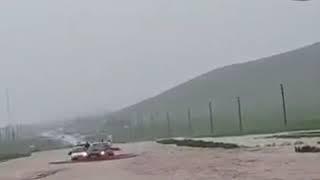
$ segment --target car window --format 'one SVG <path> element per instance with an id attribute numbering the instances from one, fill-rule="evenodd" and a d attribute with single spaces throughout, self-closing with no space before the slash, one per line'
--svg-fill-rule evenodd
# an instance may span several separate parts
<path id="1" fill-rule="evenodd" d="M 76 152 L 82 152 L 86 150 L 83 148 L 75 148 L 71 151 Z"/>
<path id="2" fill-rule="evenodd" d="M 92 144 L 90 148 L 89 147 L 90 150 L 99 149 L 103 149 L 105 147 L 104 144 Z"/>

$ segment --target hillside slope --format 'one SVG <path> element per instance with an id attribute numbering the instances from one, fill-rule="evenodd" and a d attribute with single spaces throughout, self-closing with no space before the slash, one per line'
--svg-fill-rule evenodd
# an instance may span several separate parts
<path id="1" fill-rule="evenodd" d="M 113 118 L 130 121 L 134 130 L 140 128 L 139 132 L 141 136 L 145 135 L 154 136 L 164 136 L 167 131 L 167 126 L 166 113 L 169 112 L 170 121 L 173 135 L 183 135 L 189 133 L 187 117 L 187 108 L 191 109 L 193 135 L 201 135 L 209 133 L 209 114 L 208 103 L 212 100 L 214 107 L 214 128 L 215 134 L 234 134 L 239 131 L 238 116 L 236 100 L 237 95 L 241 98 L 244 128 L 245 132 L 255 132 L 276 131 L 284 128 L 283 122 L 282 105 L 280 90 L 280 84 L 283 83 L 285 87 L 288 110 L 288 114 L 289 128 L 295 129 L 315 127 L 315 123 L 320 117 L 320 43 L 317 43 L 300 49 L 250 62 L 228 66 L 214 70 L 191 80 L 165 92 L 157 96 L 119 111 L 114 114 Z"/>

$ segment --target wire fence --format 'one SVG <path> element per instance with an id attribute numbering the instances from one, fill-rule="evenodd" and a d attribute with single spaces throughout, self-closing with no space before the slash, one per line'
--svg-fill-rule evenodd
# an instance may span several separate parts
<path id="1" fill-rule="evenodd" d="M 284 85 L 280 84 L 278 100 L 278 109 L 276 112 L 271 110 L 276 108 L 264 104 L 268 104 L 258 98 L 254 102 L 245 100 L 251 97 L 249 96 L 246 97 L 236 96 L 229 101 L 220 104 L 213 100 L 209 100 L 206 106 L 205 103 L 191 107 L 179 108 L 181 109 L 175 108 L 175 111 L 168 111 L 162 112 L 158 111 L 154 112 L 133 112 L 129 117 L 119 117 L 108 120 L 105 128 L 107 128 L 106 132 L 116 134 L 116 137 L 125 141 L 144 140 L 156 138 L 183 136 L 195 137 L 204 136 L 237 135 L 255 133 L 275 132 L 280 131 L 298 129 L 307 129 L 320 127 L 320 123 L 318 124 L 311 123 L 306 125 L 300 124 L 295 121 L 291 122 L 288 118 L 286 89 Z M 113 122 L 120 119 L 125 119 L 121 125 L 114 126 Z M 223 110 L 229 108 L 229 113 L 225 113 Z M 258 107 L 262 107 L 265 111 L 258 110 Z M 279 119 L 279 115 L 282 117 Z M 261 127 L 260 129 L 256 127 Z"/>

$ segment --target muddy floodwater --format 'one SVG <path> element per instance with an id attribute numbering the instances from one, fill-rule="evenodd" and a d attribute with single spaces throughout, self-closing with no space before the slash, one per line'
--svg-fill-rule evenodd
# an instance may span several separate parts
<path id="1" fill-rule="evenodd" d="M 251 147 L 231 149 L 227 149 L 216 148 L 212 149 L 204 148 L 178 147 L 174 145 L 163 145 L 152 142 L 135 143 L 120 145 L 123 151 L 118 153 L 128 153 L 138 155 L 134 157 L 109 161 L 51 164 L 50 162 L 66 161 L 68 158 L 67 154 L 68 150 L 59 150 L 42 152 L 34 154 L 30 157 L 8 161 L 0 164 L 0 180 L 33 180 L 37 179 L 54 180 L 129 180 L 211 180 L 215 179 L 220 180 L 230 179 L 249 180 L 284 180 L 288 179 L 293 180 L 297 180 L 320 179 L 320 154 L 316 153 L 294 153 L 294 141 L 303 140 L 303 138 L 297 139 L 287 138 L 279 141 L 282 143 L 273 143 L 273 141 L 278 141 L 278 139 L 269 138 L 260 142 L 268 145 L 264 146 L 255 144 Z M 315 143 L 318 137 L 313 137 L 310 142 Z M 237 138 L 233 138 L 232 142 L 237 141 Z M 268 144 L 274 144 L 270 147 Z"/>

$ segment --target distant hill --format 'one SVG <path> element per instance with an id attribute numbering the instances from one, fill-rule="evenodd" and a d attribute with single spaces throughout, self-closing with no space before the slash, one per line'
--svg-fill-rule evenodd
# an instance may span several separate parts
<path id="1" fill-rule="evenodd" d="M 283 83 L 285 88 L 288 112 L 288 129 L 300 129 L 320 127 L 320 42 L 300 49 L 245 63 L 232 65 L 214 70 L 193 79 L 161 94 L 157 96 L 121 110 L 113 114 L 113 119 L 120 119 L 132 125 L 132 131 L 136 132 L 134 136 L 165 136 L 167 132 L 167 127 L 166 112 L 169 112 L 171 123 L 172 133 L 177 136 L 188 134 L 187 108 L 191 108 L 192 123 L 193 135 L 204 135 L 209 133 L 209 114 L 208 105 L 209 101 L 213 101 L 214 117 L 214 130 L 216 135 L 229 134 L 239 134 L 238 116 L 236 100 L 237 95 L 241 98 L 243 118 L 243 124 L 245 133 L 253 133 L 277 131 L 284 129 L 280 88 L 280 84 Z"/>

